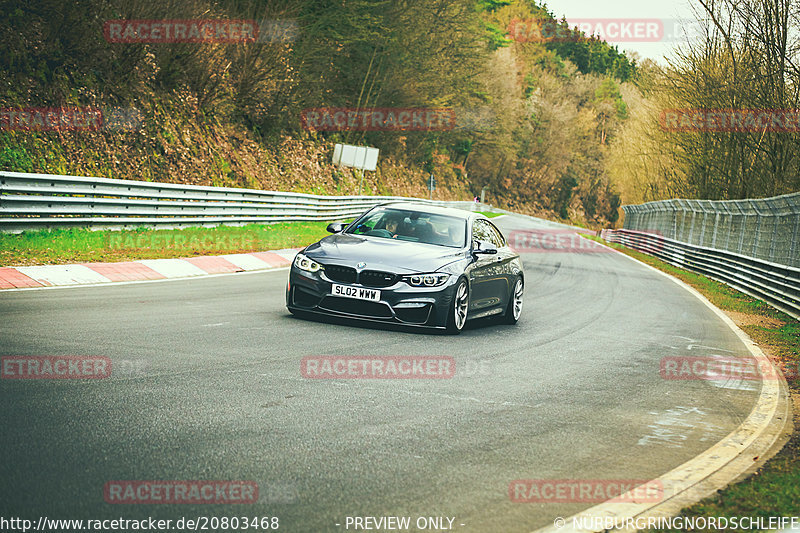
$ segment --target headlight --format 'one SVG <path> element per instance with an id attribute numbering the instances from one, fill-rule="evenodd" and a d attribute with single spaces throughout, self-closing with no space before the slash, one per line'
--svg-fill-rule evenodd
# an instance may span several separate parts
<path id="1" fill-rule="evenodd" d="M 445 284 L 451 275 L 444 273 L 433 273 L 431 274 L 423 274 L 403 276 L 403 281 L 412 286 L 419 287 L 437 287 Z"/>
<path id="2" fill-rule="evenodd" d="M 302 254 L 298 253 L 294 260 L 294 265 L 298 268 L 305 271 L 310 272 L 316 272 L 323 269 L 322 265 L 314 261 Z"/>

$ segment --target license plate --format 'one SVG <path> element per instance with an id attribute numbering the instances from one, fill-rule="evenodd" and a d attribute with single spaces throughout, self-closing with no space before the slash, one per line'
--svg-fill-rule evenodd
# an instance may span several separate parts
<path id="1" fill-rule="evenodd" d="M 357 299 L 376 301 L 380 301 L 380 291 L 372 289 L 334 284 L 332 286 L 332 294 L 335 296 L 339 296 Z"/>

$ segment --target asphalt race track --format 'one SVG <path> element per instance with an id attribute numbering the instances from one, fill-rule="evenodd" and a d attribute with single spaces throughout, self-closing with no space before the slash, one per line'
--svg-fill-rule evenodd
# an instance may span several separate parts
<path id="1" fill-rule="evenodd" d="M 643 480 L 657 477 L 705 450 L 736 428 L 750 411 L 759 391 L 759 383 L 662 379 L 658 369 L 663 356 L 748 355 L 736 336 L 700 301 L 668 279 L 616 253 L 523 253 L 526 276 L 525 306 L 518 326 L 499 325 L 489 320 L 470 325 L 460 337 L 376 326 L 302 320 L 291 316 L 283 305 L 287 270 L 165 282 L 0 293 L 0 356 L 80 355 L 109 356 L 114 366 L 111 378 L 94 380 L 0 380 L 1 516 L 63 518 L 279 516 L 281 532 L 345 531 L 346 516 L 454 517 L 454 530 L 527 532 L 594 505 L 590 503 L 514 503 L 509 496 L 509 484 L 516 479 L 565 480 Z M 259 484 L 259 501 L 251 505 L 113 505 L 104 501 L 103 485 L 113 480 L 250 480 Z M 453 355 L 458 369 L 453 379 L 353 380 L 315 380 L 301 377 L 300 359 L 320 355 Z M 534 227 L 527 219 L 504 217 L 495 220 L 504 231 Z"/>

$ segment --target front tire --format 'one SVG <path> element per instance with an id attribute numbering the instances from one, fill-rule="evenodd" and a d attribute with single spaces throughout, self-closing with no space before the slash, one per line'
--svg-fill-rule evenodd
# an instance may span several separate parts
<path id="1" fill-rule="evenodd" d="M 458 283 L 454 292 L 453 299 L 450 306 L 446 328 L 448 333 L 457 335 L 463 330 L 466 320 L 469 304 L 469 290 L 466 280 L 461 279 Z"/>
<path id="2" fill-rule="evenodd" d="M 523 300 L 523 296 L 524 286 L 522 278 L 518 278 L 511 293 L 508 305 L 503 320 L 504 323 L 513 325 L 517 323 L 521 315 Z"/>

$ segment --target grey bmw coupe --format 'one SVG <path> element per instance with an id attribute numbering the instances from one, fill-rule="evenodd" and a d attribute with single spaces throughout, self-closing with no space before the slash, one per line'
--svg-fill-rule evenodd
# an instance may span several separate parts
<path id="1" fill-rule="evenodd" d="M 292 262 L 286 293 L 287 308 L 294 314 L 316 313 L 357 319 L 445 329 L 451 333 L 460 333 L 468 320 L 497 315 L 506 323 L 515 324 L 520 317 L 523 299 L 524 275 L 520 258 L 508 245 L 500 230 L 485 216 L 462 210 L 407 203 L 391 203 L 373 207 L 349 224 L 329 223 L 330 235 L 300 251 Z"/>

